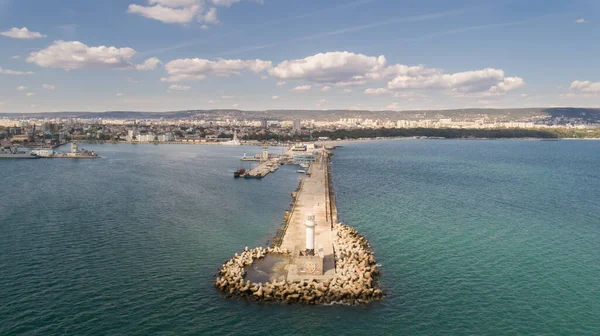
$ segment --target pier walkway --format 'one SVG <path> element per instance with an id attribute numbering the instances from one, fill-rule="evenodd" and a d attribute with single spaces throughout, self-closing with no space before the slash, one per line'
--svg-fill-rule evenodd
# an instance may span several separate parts
<path id="1" fill-rule="evenodd" d="M 317 162 L 311 164 L 307 174 L 303 179 L 295 204 L 281 247 L 293 251 L 296 253 L 305 249 L 306 232 L 305 223 L 308 214 L 315 214 L 315 252 L 324 257 L 324 263 L 323 267 L 324 275 L 320 276 L 311 275 L 306 277 L 308 279 L 314 279 L 323 280 L 332 278 L 335 273 L 335 265 L 332 226 L 330 210 L 328 182 L 328 160 L 324 154 L 320 154 Z M 295 265 L 290 265 L 288 280 L 303 280 L 305 277 L 299 275 L 295 275 Z"/>
<path id="2" fill-rule="evenodd" d="M 269 160 L 261 162 L 261 163 L 249 171 L 243 176 L 246 178 L 262 178 L 269 174 L 273 168 L 278 168 L 279 166 L 279 158 L 270 158 Z"/>

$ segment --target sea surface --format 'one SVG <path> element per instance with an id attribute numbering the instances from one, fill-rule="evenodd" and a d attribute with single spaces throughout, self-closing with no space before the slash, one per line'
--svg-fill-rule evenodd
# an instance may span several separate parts
<path id="1" fill-rule="evenodd" d="M 213 288 L 214 275 L 223 262 L 245 247 L 263 246 L 275 236 L 299 180 L 295 166 L 285 166 L 262 180 L 236 180 L 231 176 L 244 152 L 251 156 L 261 148 L 189 145 L 83 145 L 103 156 L 96 160 L 0 160 L 2 195 L 0 201 L 0 335 L 600 335 L 600 141 L 505 141 L 407 140 L 348 143 L 334 151 L 332 170 L 340 220 L 359 229 L 371 242 L 382 271 L 380 281 L 387 294 L 383 301 L 363 306 L 300 306 L 249 302 L 242 299 L 227 299 Z"/>

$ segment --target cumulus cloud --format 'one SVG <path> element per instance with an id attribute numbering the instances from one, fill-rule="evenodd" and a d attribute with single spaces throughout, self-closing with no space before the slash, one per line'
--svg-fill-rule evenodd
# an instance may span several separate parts
<path id="1" fill-rule="evenodd" d="M 16 89 L 16 90 L 21 91 L 27 91 L 28 89 L 27 87 L 23 86 L 18 86 Z"/>
<path id="2" fill-rule="evenodd" d="M 64 41 L 60 40 L 55 42 L 47 48 L 31 53 L 26 62 L 34 63 L 42 67 L 59 68 L 70 70 L 87 68 L 102 69 L 110 68 L 123 69 L 133 69 L 148 70 L 156 67 L 160 60 L 153 58 L 147 60 L 141 65 L 133 65 L 130 60 L 137 53 L 134 49 L 126 47 L 122 48 L 104 46 L 90 47 L 83 43 L 78 41 Z"/>
<path id="3" fill-rule="evenodd" d="M 240 106 L 240 104 L 233 104 L 232 107 L 235 108 L 239 108 Z"/>
<path id="4" fill-rule="evenodd" d="M 295 92 L 305 92 L 310 90 L 311 89 L 311 85 L 301 85 L 303 86 L 298 86 L 290 90 L 290 91 Z"/>
<path id="5" fill-rule="evenodd" d="M 364 91 L 365 94 L 370 95 L 378 96 L 381 95 L 387 95 L 391 94 L 391 91 L 385 88 L 369 88 Z"/>
<path id="6" fill-rule="evenodd" d="M 344 88 L 343 93 L 351 93 L 352 91 L 352 89 L 345 89 Z"/>
<path id="7" fill-rule="evenodd" d="M 214 5 L 219 6 L 230 7 L 234 4 L 239 3 L 243 0 L 210 0 L 210 2 Z M 263 4 L 264 1 L 262 0 L 254 0 L 254 2 L 256 2 L 260 4 Z"/>
<path id="8" fill-rule="evenodd" d="M 278 96 L 274 95 L 273 97 L 272 95 L 272 100 L 278 100 L 281 98 Z"/>
<path id="9" fill-rule="evenodd" d="M 571 90 L 583 93 L 600 94 L 600 82 L 582 81 L 576 80 L 571 83 L 570 88 Z"/>
<path id="10" fill-rule="evenodd" d="M 11 38 L 22 39 L 35 39 L 47 37 L 47 36 L 42 34 L 38 32 L 29 31 L 28 27 L 16 28 L 18 27 L 14 27 L 9 30 L 2 32 L 0 32 L 0 35 Z"/>
<path id="11" fill-rule="evenodd" d="M 283 86 L 287 83 L 284 81 L 280 81 L 275 84 L 278 86 Z"/>
<path id="12" fill-rule="evenodd" d="M 153 57 L 148 59 L 142 64 L 137 65 L 134 67 L 138 70 L 153 70 L 157 68 L 158 64 L 162 63 L 161 62 L 160 59 L 156 58 L 157 57 Z"/>
<path id="13" fill-rule="evenodd" d="M 325 86 L 321 88 L 321 92 L 327 92 L 331 90 L 331 87 L 329 86 Z"/>
<path id="14" fill-rule="evenodd" d="M 35 96 L 35 93 L 29 92 L 27 93 L 26 94 L 27 97 Z"/>
<path id="15" fill-rule="evenodd" d="M 118 97 L 122 97 L 123 95 L 123 93 L 117 93 L 116 96 Z"/>
<path id="16" fill-rule="evenodd" d="M 30 71 L 25 72 L 21 71 L 17 71 L 8 69 L 4 69 L 0 67 L 0 75 L 33 75 L 34 73 Z"/>
<path id="17" fill-rule="evenodd" d="M 578 24 L 587 23 L 587 21 L 583 18 L 578 18 L 580 19 L 575 20 L 575 23 L 580 23 Z"/>
<path id="18" fill-rule="evenodd" d="M 171 1 L 162 1 L 149 0 L 149 4 L 154 6 L 142 6 L 135 4 L 130 4 L 128 8 L 127 12 L 131 14 L 135 14 L 166 23 L 175 23 L 182 24 L 191 22 L 201 14 L 203 8 L 200 2 L 194 1 L 175 0 Z"/>
<path id="19" fill-rule="evenodd" d="M 398 107 L 398 103 L 395 102 L 387 106 L 386 107 L 385 109 L 388 110 L 398 110 L 399 106 Z"/>
<path id="20" fill-rule="evenodd" d="M 386 64 L 386 60 L 384 56 L 374 57 L 343 51 L 345 52 L 333 52 L 321 53 L 301 59 L 289 60 L 283 61 L 269 71 L 272 76 L 281 79 L 286 79 L 305 80 L 317 83 L 332 84 L 336 84 L 340 86 L 355 85 L 363 84 L 365 76 L 369 73 L 380 71 Z"/>
<path id="21" fill-rule="evenodd" d="M 193 58 L 195 59 L 180 59 L 174 60 L 166 64 L 165 67 L 169 76 L 161 79 L 163 82 L 174 82 L 196 80 L 201 80 L 209 76 L 226 76 L 239 75 L 245 72 L 259 73 L 271 68 L 271 61 L 263 61 L 258 59 L 254 60 L 234 60 L 218 59 L 214 61 L 203 59 Z"/>
<path id="22" fill-rule="evenodd" d="M 168 90 L 171 91 L 187 91 L 191 89 L 191 86 L 177 85 L 170 85 Z"/>
<path id="23" fill-rule="evenodd" d="M 55 90 L 55 86 L 53 85 L 47 84 L 43 84 L 43 89 L 50 90 Z"/>
<path id="24" fill-rule="evenodd" d="M 211 8 L 206 12 L 198 17 L 199 21 L 207 23 L 216 24 L 220 22 L 217 18 L 217 9 L 213 7 L 214 8 Z"/>
<path id="25" fill-rule="evenodd" d="M 505 77 L 503 70 L 489 68 L 480 70 L 468 71 L 451 74 L 444 74 L 441 69 L 434 72 L 428 72 L 413 76 L 409 74 L 404 74 L 397 76 L 388 82 L 388 89 L 394 90 L 403 89 L 436 89 L 447 90 L 454 93 L 463 94 L 477 93 L 486 92 L 490 94 L 500 94 L 517 89 L 525 85 L 524 79 L 517 77 Z"/>

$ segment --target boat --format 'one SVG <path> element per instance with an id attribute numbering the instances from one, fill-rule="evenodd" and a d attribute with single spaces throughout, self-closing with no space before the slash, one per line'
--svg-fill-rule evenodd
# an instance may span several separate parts
<path id="1" fill-rule="evenodd" d="M 296 173 L 304 173 L 305 175 L 306 171 L 304 170 L 296 170 Z"/>
<path id="2" fill-rule="evenodd" d="M 238 178 L 242 176 L 246 173 L 246 170 L 243 168 L 241 168 L 237 170 L 234 173 L 234 178 Z"/>
<path id="3" fill-rule="evenodd" d="M 37 155 L 30 152 L 24 152 L 18 151 L 17 147 L 3 147 L 1 148 L 0 149 L 0 159 L 37 159 L 41 157 Z"/>

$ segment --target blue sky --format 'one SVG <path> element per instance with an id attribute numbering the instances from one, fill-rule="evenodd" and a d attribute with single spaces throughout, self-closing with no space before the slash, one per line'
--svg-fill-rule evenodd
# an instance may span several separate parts
<path id="1" fill-rule="evenodd" d="M 72 0 L 0 0 L 0 112 L 102 111 L 115 110 L 163 111 L 187 109 L 235 108 L 246 109 L 390 109 L 395 110 L 482 107 L 600 106 L 600 1 L 594 0 L 511 0 L 483 1 L 395 0 L 114 0 L 110 1 Z"/>

